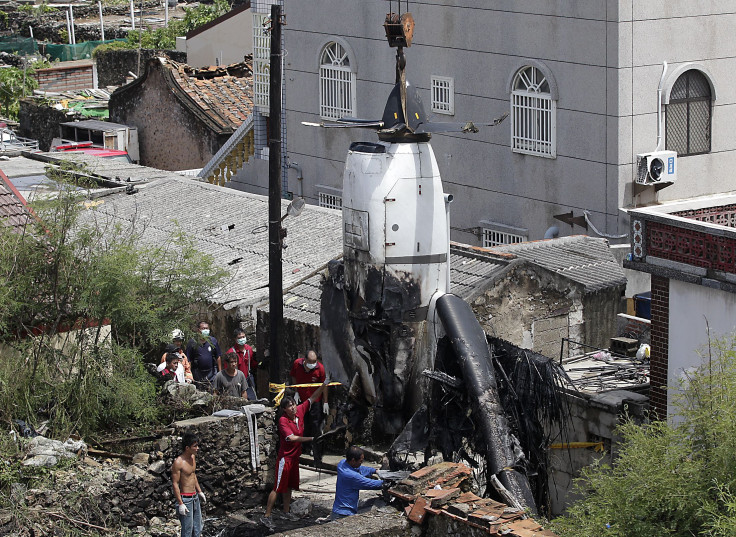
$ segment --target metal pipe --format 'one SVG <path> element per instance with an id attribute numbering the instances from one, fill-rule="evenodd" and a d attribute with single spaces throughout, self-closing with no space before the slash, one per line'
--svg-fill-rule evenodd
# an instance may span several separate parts
<path id="1" fill-rule="evenodd" d="M 283 305 L 282 248 L 281 203 L 282 193 L 281 120 L 281 6 L 272 4 L 271 13 L 270 78 L 269 95 L 269 137 L 268 141 L 269 153 L 269 322 L 269 370 L 270 384 L 282 384 L 282 341 Z M 273 397 L 275 393 L 271 392 L 269 396 Z"/>
<path id="2" fill-rule="evenodd" d="M 34 39 L 33 28 L 32 26 L 29 26 L 29 30 L 31 39 Z"/>
<path id="3" fill-rule="evenodd" d="M 165 27 L 169 26 L 168 25 L 169 17 L 169 0 L 164 0 L 165 8 Z"/>
<path id="4" fill-rule="evenodd" d="M 663 150 L 663 138 L 662 131 L 663 133 L 662 118 L 662 98 L 663 86 L 668 67 L 667 61 L 664 61 L 662 74 L 659 83 L 657 93 L 657 144 L 656 151 L 660 151 Z"/>
<path id="5" fill-rule="evenodd" d="M 451 266 L 450 235 L 450 205 L 454 199 L 454 196 L 451 194 L 444 194 L 444 198 L 446 215 L 446 222 L 447 230 L 446 228 L 447 238 L 447 258 L 446 262 L 447 266 L 446 283 L 446 292 L 450 293 L 451 289 Z"/>
<path id="6" fill-rule="evenodd" d="M 290 162 L 288 165 L 288 168 L 295 169 L 297 172 L 298 190 L 297 188 L 299 197 L 303 198 L 303 173 L 302 169 L 300 165 L 294 162 Z"/>
<path id="7" fill-rule="evenodd" d="M 76 40 L 75 33 L 74 23 L 73 6 L 71 5 L 69 6 L 70 18 L 71 32 L 72 40 L 72 44 L 76 44 Z M 73 59 L 77 59 L 75 54 Z"/>
<path id="8" fill-rule="evenodd" d="M 100 22 L 101 38 L 102 41 L 105 41 L 105 33 L 104 29 L 103 12 L 102 6 L 100 0 L 98 0 L 98 5 Z"/>
<path id="9" fill-rule="evenodd" d="M 70 20 L 69 16 L 69 12 L 68 9 L 66 13 L 65 11 L 66 18 L 66 22 L 68 38 L 69 43 L 71 46 L 72 42 L 71 40 L 72 38 L 71 33 Z"/>
<path id="10" fill-rule="evenodd" d="M 133 0 L 130 0 L 130 12 L 131 20 L 132 30 L 135 30 L 134 8 L 134 4 Z"/>

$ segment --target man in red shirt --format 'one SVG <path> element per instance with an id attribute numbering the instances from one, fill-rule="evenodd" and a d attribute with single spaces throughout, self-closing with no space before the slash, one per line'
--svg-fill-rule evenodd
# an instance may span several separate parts
<path id="1" fill-rule="evenodd" d="M 237 354 L 238 358 L 238 369 L 242 371 L 246 379 L 247 387 L 247 399 L 252 400 L 256 400 L 255 382 L 253 374 L 257 366 L 256 362 L 253 355 L 253 350 L 251 346 L 247 345 L 247 339 L 245 333 L 242 329 L 236 329 L 233 334 L 235 339 L 235 344 L 225 353 L 233 352 Z"/>
<path id="2" fill-rule="evenodd" d="M 292 384 L 317 384 L 323 382 L 327 376 L 323 364 L 319 362 L 315 351 L 310 350 L 305 358 L 299 358 L 295 360 L 290 371 Z M 329 414 L 328 393 L 326 388 L 321 398 L 317 398 L 314 405 L 310 407 L 309 412 L 305 419 L 305 433 L 309 436 L 319 436 L 322 432 L 323 416 Z M 298 401 L 304 401 L 310 398 L 312 394 L 316 392 L 316 387 L 309 388 L 297 388 Z M 313 455 L 316 462 L 321 460 L 318 444 L 313 446 Z"/>
<path id="3" fill-rule="evenodd" d="M 271 514 L 279 492 L 283 494 L 283 512 L 289 515 L 292 490 L 299 490 L 299 459 L 302 449 L 302 443 L 314 440 L 313 436 L 304 436 L 304 419 L 305 415 L 316 400 L 320 398 L 323 391 L 329 383 L 329 379 L 324 379 L 322 385 L 306 400 L 297 406 L 292 396 L 285 396 L 282 400 L 280 406 L 283 412 L 278 421 L 279 443 L 279 449 L 277 457 L 274 488 L 269 495 L 265 515 L 260 521 L 272 531 L 274 527 Z"/>

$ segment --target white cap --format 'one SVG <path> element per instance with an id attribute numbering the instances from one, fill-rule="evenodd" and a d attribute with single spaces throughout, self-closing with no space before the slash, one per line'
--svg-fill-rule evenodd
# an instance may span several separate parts
<path id="1" fill-rule="evenodd" d="M 172 332 L 172 340 L 178 340 L 176 339 L 182 340 L 184 339 L 184 335 L 182 331 L 179 329 L 174 329 Z"/>

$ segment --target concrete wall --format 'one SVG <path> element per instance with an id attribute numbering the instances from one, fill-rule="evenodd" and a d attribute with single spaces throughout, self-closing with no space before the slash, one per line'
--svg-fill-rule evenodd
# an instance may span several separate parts
<path id="1" fill-rule="evenodd" d="M 146 79 L 142 83 L 123 92 L 117 91 L 112 95 L 109 103 L 110 113 L 110 121 L 137 127 L 139 135 L 140 164 L 166 170 L 183 170 L 203 167 L 222 145 L 227 137 L 214 134 L 191 112 L 180 103 L 164 80 L 161 70 L 166 68 L 159 66 L 151 69 Z"/>
<path id="2" fill-rule="evenodd" d="M 668 383 L 668 416 L 671 412 L 674 393 L 679 381 L 686 379 L 685 373 L 707 360 L 708 354 L 708 340 L 714 341 L 736 332 L 736 294 L 670 279 L 669 306 L 669 342 Z"/>
<path id="3" fill-rule="evenodd" d="M 244 56 L 252 54 L 253 48 L 253 18 L 251 10 L 245 10 L 222 21 L 214 27 L 209 28 L 186 40 L 187 63 L 194 67 L 203 67 L 215 65 L 227 65 L 244 61 Z"/>
<path id="4" fill-rule="evenodd" d="M 620 439 L 616 432 L 616 428 L 621 418 L 627 413 L 634 421 L 643 422 L 648 399 L 646 395 L 623 390 L 617 390 L 595 395 L 569 395 L 568 399 L 571 415 L 566 437 L 560 437 L 560 442 L 583 442 L 602 443 L 602 451 L 591 447 L 573 447 L 569 449 L 550 449 L 550 469 L 549 483 L 551 506 L 551 512 L 555 515 L 561 514 L 565 508 L 578 498 L 573 489 L 574 480 L 579 477 L 581 469 L 599 460 L 610 465 L 615 459 Z"/>
<path id="5" fill-rule="evenodd" d="M 735 181 L 725 174 L 736 158 L 736 140 L 725 131 L 736 111 L 730 64 L 736 45 L 726 37 L 735 19 L 726 0 L 709 2 L 608 0 L 546 2 L 538 0 L 521 3 L 505 0 L 491 4 L 477 0 L 461 3 L 438 0 L 410 5 L 417 24 L 413 45 L 406 50 L 408 80 L 418 88 L 428 108 L 430 76 L 452 76 L 455 84 L 455 115 L 431 118 L 440 121 L 489 121 L 510 109 L 509 81 L 517 69 L 533 60 L 545 65 L 557 85 L 557 157 L 553 159 L 513 153 L 510 148 L 510 121 L 470 136 L 436 135 L 432 141 L 447 192 L 454 195 L 452 240 L 478 245 L 474 230 L 485 220 L 528 229 L 529 239 L 540 239 L 548 227 L 558 224 L 562 235 L 584 232 L 582 227 L 563 225 L 552 216 L 571 211 L 578 217 L 587 209 L 595 226 L 605 233 L 627 233 L 629 219 L 617 209 L 645 202 L 732 189 Z M 379 118 L 394 80 L 394 51 L 386 44 L 382 24 L 387 8 L 383 3 L 362 2 L 343 12 L 335 12 L 333 2 L 285 0 L 290 23 L 284 29 L 287 51 L 284 68 L 288 158 L 302 165 L 306 200 L 316 204 L 321 184 L 341 189 L 344 157 L 351 140 L 375 140 L 375 134 L 366 130 L 309 130 L 301 121 L 319 121 L 318 58 L 322 46 L 337 37 L 352 50 L 351 62 L 357 73 L 357 117 Z M 656 143 L 657 88 L 663 59 L 674 69 L 688 62 L 699 62 L 712 73 L 718 94 L 713 113 L 713 149 L 711 154 L 681 158 L 679 182 L 655 194 L 651 188 L 636 197 L 632 187 L 637 153 L 652 151 Z M 257 192 L 267 185 L 267 177 L 260 173 L 233 184 Z"/>

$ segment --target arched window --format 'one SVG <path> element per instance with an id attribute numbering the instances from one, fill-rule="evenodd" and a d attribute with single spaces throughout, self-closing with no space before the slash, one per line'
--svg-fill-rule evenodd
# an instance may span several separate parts
<path id="1" fill-rule="evenodd" d="M 703 73 L 694 68 L 683 73 L 673 84 L 666 110 L 666 149 L 676 151 L 680 156 L 706 153 L 711 151 L 711 123 L 712 103 L 711 86 Z"/>
<path id="2" fill-rule="evenodd" d="M 541 70 L 533 66 L 525 66 L 518 71 L 514 77 L 512 84 L 511 117 L 512 133 L 511 139 L 512 149 L 515 152 L 551 157 L 556 157 L 555 131 L 556 109 L 556 102 L 552 97 L 549 83 Z"/>
<path id="3" fill-rule="evenodd" d="M 356 102 L 355 95 L 355 75 L 348 52 L 340 43 L 332 41 L 323 48 L 320 58 L 320 117 L 327 119 L 338 119 L 344 117 L 350 117 L 355 115 Z"/>

